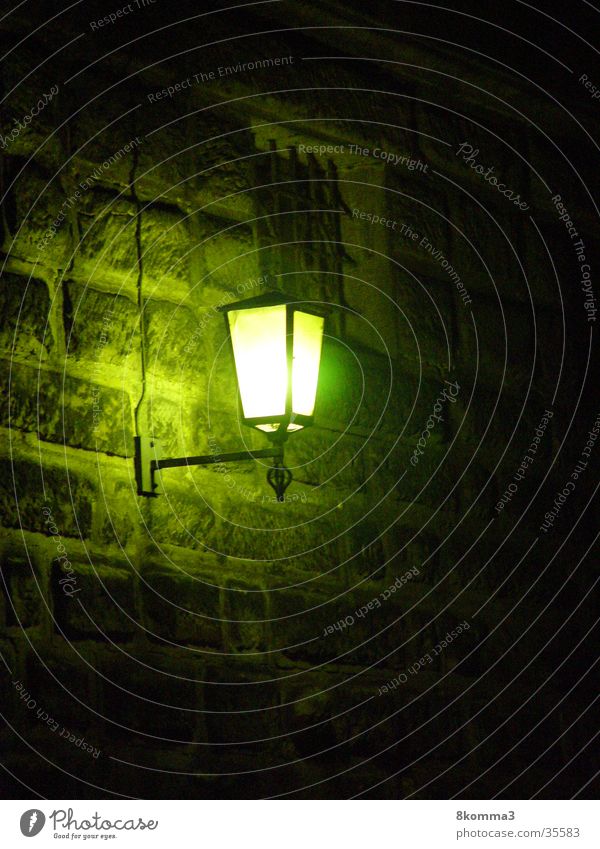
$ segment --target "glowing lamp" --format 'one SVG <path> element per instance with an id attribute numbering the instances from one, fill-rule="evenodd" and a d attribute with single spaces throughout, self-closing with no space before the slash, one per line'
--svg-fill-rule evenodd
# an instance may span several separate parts
<path id="1" fill-rule="evenodd" d="M 259 296 L 222 307 L 232 348 L 237 380 L 240 408 L 243 423 L 266 433 L 275 445 L 271 448 L 220 454 L 163 458 L 159 439 L 141 434 L 135 437 L 135 467 L 138 495 L 155 498 L 161 491 L 157 475 L 162 469 L 271 458 L 273 462 L 267 473 L 267 481 L 273 487 L 278 501 L 283 501 L 293 475 L 283 462 L 284 443 L 289 433 L 304 428 L 313 422 L 324 328 L 324 316 L 304 303 L 278 292 L 269 292 Z"/>
<path id="2" fill-rule="evenodd" d="M 244 424 L 265 432 L 275 441 L 284 441 L 289 433 L 312 424 L 314 413 L 324 328 L 324 317 L 309 306 L 279 292 L 269 292 L 262 295 L 222 307 L 232 347 L 238 386 L 241 416 Z"/>

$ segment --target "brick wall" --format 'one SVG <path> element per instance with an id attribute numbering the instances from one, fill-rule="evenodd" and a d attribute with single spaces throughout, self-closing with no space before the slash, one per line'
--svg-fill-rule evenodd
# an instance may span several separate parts
<path id="1" fill-rule="evenodd" d="M 537 527 L 579 455 L 594 418 L 586 381 L 589 330 L 571 245 L 547 192 L 562 194 L 591 256 L 597 252 L 590 168 L 576 184 L 569 118 L 516 74 L 445 47 L 394 34 L 348 33 L 348 51 L 404 64 L 301 59 L 341 51 L 334 34 L 309 29 L 328 6 L 293 10 L 295 31 L 234 41 L 189 56 L 201 35 L 212 41 L 282 26 L 281 10 L 212 17 L 173 29 L 182 57 L 158 62 L 164 42 L 154 36 L 102 59 L 109 50 L 173 14 L 146 10 L 99 33 L 89 31 L 95 7 L 62 17 L 9 54 L 3 70 L 3 134 L 54 84 L 59 93 L 2 151 L 2 437 L 2 639 L 7 795 L 109 796 L 190 797 L 335 796 L 487 796 L 506 791 L 510 797 L 574 792 L 591 769 L 585 724 L 577 719 L 587 692 L 572 661 L 559 665 L 593 622 L 587 604 L 568 617 L 592 584 L 585 514 L 593 473 L 565 507 L 553 537 Z M 264 447 L 262 436 L 238 427 L 232 368 L 217 306 L 274 286 L 332 305 L 314 428 L 291 439 L 285 454 L 295 476 L 288 503 L 273 505 L 261 464 L 165 471 L 157 500 L 138 499 L 133 473 L 133 437 L 137 431 L 161 438 L 169 456 Z M 157 98 L 155 93 L 193 74 L 266 56 L 295 58 L 289 66 L 240 72 Z M 466 142 L 529 206 L 526 212 L 488 185 L 456 152 Z M 495 510 L 549 408 L 553 412 L 534 460 L 510 505 Z M 4 52 L 32 28 L 17 12 L 1 22 Z M 414 454 L 436 404 L 444 409 L 421 454 Z M 434 656 L 434 647 L 465 621 L 469 627 Z M 559 702 L 567 684 L 582 687 L 580 700 Z M 80 31 L 82 40 L 35 67 Z M 381 695 L 382 686 L 404 672 L 407 681 Z M 577 113 L 587 118 L 592 107 L 581 97 Z M 568 736 L 542 753 L 573 722 Z"/>

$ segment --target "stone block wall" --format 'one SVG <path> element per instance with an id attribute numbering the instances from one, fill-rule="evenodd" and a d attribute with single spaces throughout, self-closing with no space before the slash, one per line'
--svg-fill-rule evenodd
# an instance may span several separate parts
<path id="1" fill-rule="evenodd" d="M 372 18 L 331 4 L 208 15 L 181 26 L 173 10 L 141 10 L 99 34 L 89 25 L 103 14 L 92 2 L 35 32 L 19 10 L 0 21 L 3 53 L 2 137 L 52 85 L 59 93 L 2 151 L 1 394 L 2 605 L 3 759 L 7 796 L 195 798 L 332 797 L 565 796 L 578 791 L 593 773 L 586 726 L 589 592 L 595 579 L 590 513 L 596 477 L 590 467 L 549 534 L 539 527 L 578 459 L 597 415 L 588 380 L 593 324 L 579 281 L 577 258 L 551 196 L 560 193 L 592 258 L 598 256 L 594 171 L 576 148 L 570 116 L 516 73 L 443 44 L 429 45 L 383 15 L 387 31 L 368 32 Z M 140 499 L 134 486 L 133 437 L 152 433 L 170 456 L 266 447 L 262 436 L 239 426 L 232 365 L 218 306 L 275 287 L 331 306 L 314 427 L 291 438 L 285 454 L 295 479 L 285 504 L 274 504 L 262 463 L 164 471 L 159 499 Z M 500 193 L 466 161 L 469 148 L 519 196 L 527 210 Z M 549 411 L 534 459 L 506 505 L 496 509 Z M 292 57 L 291 63 L 218 76 L 218 70 L 260 57 Z M 336 31 L 318 26 L 329 15 L 347 29 L 348 59 L 303 60 L 341 52 Z M 159 22 L 169 26 L 179 57 L 162 62 L 166 43 L 152 32 Z M 595 108 L 580 91 L 576 113 L 587 122 Z M 164 89 L 192 80 L 169 97 Z"/>

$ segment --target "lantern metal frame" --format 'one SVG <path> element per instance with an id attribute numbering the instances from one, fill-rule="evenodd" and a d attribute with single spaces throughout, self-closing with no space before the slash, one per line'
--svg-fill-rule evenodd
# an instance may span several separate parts
<path id="1" fill-rule="evenodd" d="M 238 390 L 238 407 L 241 420 L 244 425 L 257 429 L 264 433 L 274 442 L 284 442 L 292 431 L 287 430 L 290 423 L 299 426 L 297 430 L 314 424 L 314 412 L 310 416 L 293 413 L 292 405 L 293 401 L 292 393 L 293 387 L 292 377 L 294 330 L 294 313 L 299 312 L 326 318 L 326 311 L 315 308 L 313 304 L 289 296 L 279 291 L 269 291 L 258 296 L 222 306 L 217 309 L 224 315 L 228 341 L 234 365 Z M 286 306 L 286 351 L 287 373 L 287 393 L 284 413 L 278 416 L 246 417 L 243 408 L 240 389 L 240 382 L 233 347 L 228 316 L 229 312 L 245 309 L 258 309 L 273 306 Z M 257 425 L 279 423 L 277 430 L 267 431 L 260 429 Z"/>
<path id="2" fill-rule="evenodd" d="M 313 424 L 314 415 L 294 415 L 292 407 L 292 372 L 293 364 L 294 312 L 302 312 L 326 318 L 326 312 L 278 291 L 270 291 L 256 297 L 222 306 L 217 309 L 224 314 L 228 341 L 234 365 L 237 386 L 238 406 L 242 423 L 264 434 L 273 444 L 272 448 L 174 458 L 162 458 L 161 440 L 153 437 L 136 436 L 134 461 L 138 495 L 146 497 L 156 497 L 162 492 L 156 473 L 167 468 L 198 466 L 208 466 L 230 462 L 240 462 L 270 459 L 274 461 L 267 472 L 267 480 L 274 490 L 278 501 L 283 501 L 286 490 L 292 479 L 292 473 L 284 466 L 284 444 L 291 432 L 288 428 L 289 424 L 298 424 L 300 430 Z M 227 313 L 234 310 L 262 308 L 271 306 L 286 306 L 286 342 L 287 388 L 285 412 L 279 416 L 248 418 L 244 416 L 239 379 Z M 277 430 L 267 431 L 260 429 L 257 425 L 279 423 Z"/>

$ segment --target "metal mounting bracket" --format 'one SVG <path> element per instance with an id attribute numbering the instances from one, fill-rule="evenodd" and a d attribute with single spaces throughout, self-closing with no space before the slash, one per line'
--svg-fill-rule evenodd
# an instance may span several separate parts
<path id="1" fill-rule="evenodd" d="M 135 439 L 135 466 L 138 495 L 149 497 L 157 497 L 162 491 L 160 487 L 160 481 L 156 479 L 155 472 L 162 455 L 160 440 L 152 437 L 145 437 L 137 436 Z"/>
<path id="2" fill-rule="evenodd" d="M 276 460 L 275 466 L 278 470 L 283 468 L 283 442 L 272 448 L 259 450 L 195 456 L 178 458 L 162 458 L 160 440 L 152 437 L 145 437 L 137 436 L 135 440 L 135 466 L 138 495 L 146 497 L 156 497 L 162 492 L 160 481 L 157 477 L 156 473 L 165 468 L 184 467 L 203 465 L 211 465 L 229 462 L 251 461 L 266 458 Z M 286 469 L 287 475 L 285 487 L 290 483 L 291 473 Z"/>

